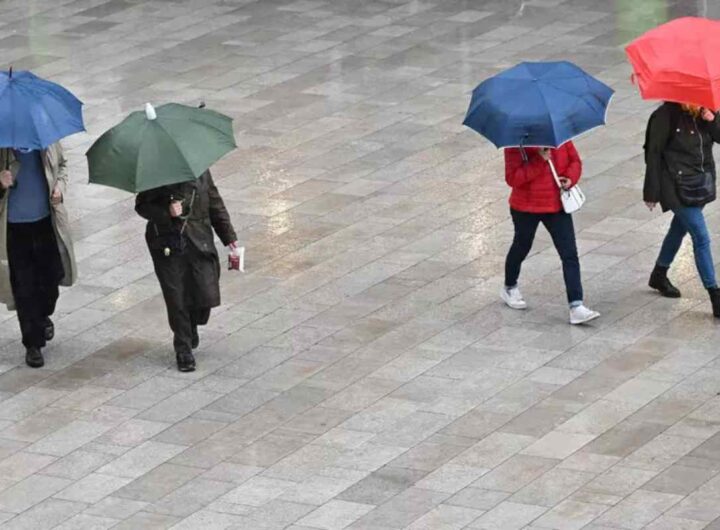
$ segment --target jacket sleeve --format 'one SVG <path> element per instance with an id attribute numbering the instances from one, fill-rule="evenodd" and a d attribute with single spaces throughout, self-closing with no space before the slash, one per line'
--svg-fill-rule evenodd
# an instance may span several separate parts
<path id="1" fill-rule="evenodd" d="M 663 152 L 670 138 L 671 132 L 671 128 L 669 112 L 664 106 L 656 111 L 649 121 L 646 148 L 646 168 L 643 195 L 644 202 L 659 203 L 661 198 L 660 184 L 664 169 Z"/>
<path id="2" fill-rule="evenodd" d="M 507 184 L 513 188 L 519 188 L 525 186 L 535 179 L 543 175 L 546 168 L 542 166 L 545 162 L 539 157 L 535 157 L 528 153 L 529 161 L 525 163 L 519 148 L 506 148 L 504 151 L 505 165 L 505 176 Z"/>
<path id="3" fill-rule="evenodd" d="M 576 148 L 572 142 L 568 142 L 566 147 L 568 158 L 568 166 L 565 171 L 563 176 L 571 180 L 572 186 L 575 186 L 580 180 L 582 172 L 582 162 Z"/>
<path id="4" fill-rule="evenodd" d="M 708 127 L 712 138 L 715 143 L 720 143 L 720 112 L 716 112 L 714 121 L 708 123 Z"/>
<path id="5" fill-rule="evenodd" d="M 7 149 L 3 148 L 0 148 L 0 160 L 1 164 L 0 167 L 0 171 L 4 171 L 6 168 L 5 169 L 5 164 L 7 161 L 8 154 L 7 153 Z M 0 185 L 0 198 L 1 200 L 4 196 L 7 190 L 4 190 Z"/>
<path id="6" fill-rule="evenodd" d="M 135 211 L 142 217 L 157 224 L 171 224 L 171 219 L 169 209 L 169 204 L 164 194 L 158 193 L 158 189 L 155 189 L 139 193 L 136 197 Z"/>
<path id="7" fill-rule="evenodd" d="M 54 146 L 57 158 L 57 168 L 56 185 L 63 196 L 66 194 L 68 183 L 68 178 L 67 161 L 62 147 L 60 143 L 56 143 Z"/>
<path id="8" fill-rule="evenodd" d="M 209 201 L 209 211 L 211 223 L 214 230 L 222 242 L 226 246 L 238 240 L 231 221 L 230 216 L 224 204 L 224 202 L 215 184 L 209 171 L 207 173 Z"/>

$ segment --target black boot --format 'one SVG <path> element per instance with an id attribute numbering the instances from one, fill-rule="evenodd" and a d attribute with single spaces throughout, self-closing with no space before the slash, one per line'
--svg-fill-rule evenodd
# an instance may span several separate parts
<path id="1" fill-rule="evenodd" d="M 50 318 L 46 318 L 44 332 L 46 341 L 50 341 L 54 338 L 55 332 L 54 324 Z"/>
<path id="2" fill-rule="evenodd" d="M 180 353 L 176 353 L 176 359 L 179 372 L 191 372 L 195 371 L 196 366 L 194 357 L 191 352 Z"/>
<path id="3" fill-rule="evenodd" d="M 661 295 L 668 298 L 680 298 L 682 293 L 671 283 L 667 276 L 668 268 L 656 265 L 650 276 L 649 285 L 652 288 L 660 292 Z"/>
<path id="4" fill-rule="evenodd" d="M 708 289 L 710 297 L 714 317 L 720 318 L 720 288 L 714 288 Z"/>
<path id="5" fill-rule="evenodd" d="M 28 347 L 26 350 L 26 363 L 29 367 L 34 368 L 40 368 L 44 366 L 44 359 L 40 348 L 36 347 Z"/>

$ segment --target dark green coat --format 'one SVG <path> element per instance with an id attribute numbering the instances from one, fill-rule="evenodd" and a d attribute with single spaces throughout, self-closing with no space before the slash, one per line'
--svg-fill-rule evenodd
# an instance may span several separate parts
<path id="1" fill-rule="evenodd" d="M 220 265 L 214 242 L 213 229 L 225 246 L 237 240 L 228 212 L 209 171 L 194 181 L 149 190 L 136 195 L 136 210 L 139 215 L 148 220 L 146 231 L 146 238 L 161 284 L 166 273 L 164 269 L 176 270 L 178 266 L 177 260 L 194 260 L 188 267 L 193 273 L 193 281 L 186 287 L 191 293 L 197 307 L 215 307 L 220 304 L 219 285 Z M 200 252 L 187 252 L 185 257 L 164 255 L 164 250 L 170 240 L 177 240 L 184 223 L 184 218 L 188 219 L 182 236 Z M 173 218 L 169 215 L 169 206 L 172 200 L 183 201 L 183 218 Z"/>

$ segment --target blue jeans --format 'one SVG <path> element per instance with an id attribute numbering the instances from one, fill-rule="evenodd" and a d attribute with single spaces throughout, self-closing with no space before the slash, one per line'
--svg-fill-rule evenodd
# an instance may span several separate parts
<path id="1" fill-rule="evenodd" d="M 703 213 L 702 207 L 683 207 L 673 210 L 674 216 L 668 232 L 665 238 L 656 265 L 668 268 L 672 264 L 686 234 L 689 233 L 692 239 L 695 262 L 704 287 L 708 289 L 717 287 L 715 272 L 710 243 L 710 238 Z"/>
<path id="2" fill-rule="evenodd" d="M 523 262 L 531 250 L 538 226 L 541 222 L 550 234 L 556 249 L 561 259 L 568 301 L 571 307 L 581 305 L 583 300 L 580 268 L 572 216 L 564 212 L 552 213 L 533 213 L 511 210 L 515 231 L 513 242 L 506 259 L 505 274 L 505 287 L 513 287 L 517 284 Z"/>

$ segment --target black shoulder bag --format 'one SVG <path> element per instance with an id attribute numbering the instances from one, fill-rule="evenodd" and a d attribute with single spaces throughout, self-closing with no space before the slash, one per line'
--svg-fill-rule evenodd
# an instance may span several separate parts
<path id="1" fill-rule="evenodd" d="M 715 175 L 711 172 L 705 170 L 704 163 L 703 138 L 702 133 L 697 126 L 697 122 L 694 120 L 695 129 L 700 142 L 701 155 L 703 158 L 699 172 L 691 174 L 679 174 L 675 180 L 676 191 L 679 201 L 684 205 L 690 207 L 700 207 L 712 202 L 716 199 L 716 188 Z M 678 115 L 672 131 L 677 131 L 677 125 L 680 120 L 680 116 Z"/>

